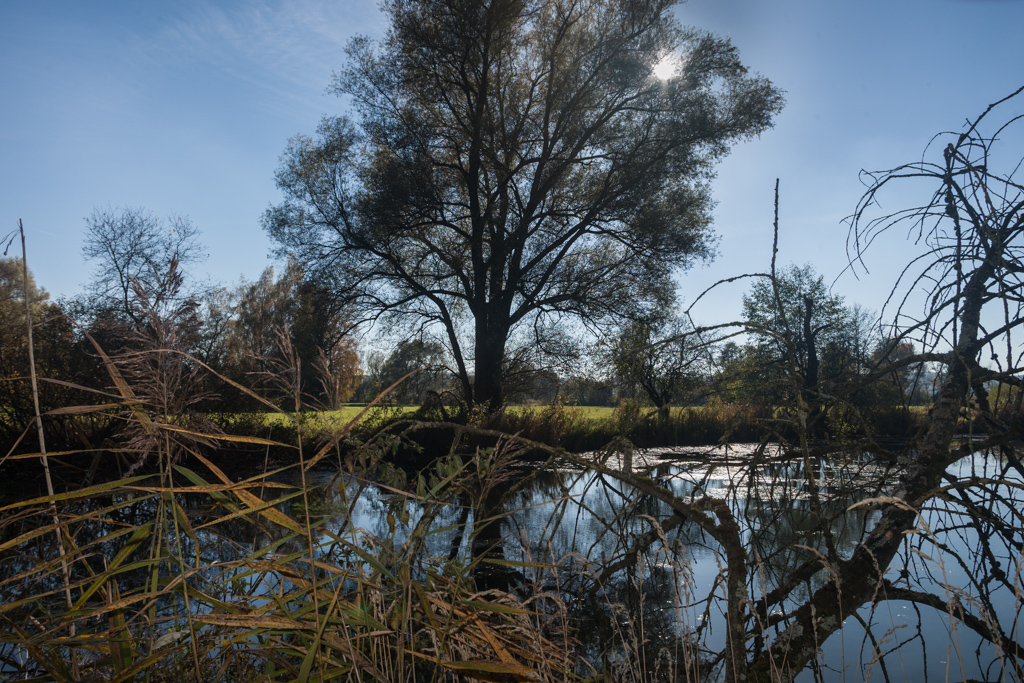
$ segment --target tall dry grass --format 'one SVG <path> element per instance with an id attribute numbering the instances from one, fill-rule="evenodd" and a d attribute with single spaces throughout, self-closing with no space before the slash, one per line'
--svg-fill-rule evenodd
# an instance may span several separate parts
<path id="1" fill-rule="evenodd" d="M 412 493 L 392 489 L 394 514 L 401 518 L 411 500 L 421 512 L 404 538 L 375 536 L 356 526 L 352 516 L 370 476 L 380 467 L 380 453 L 364 453 L 343 463 L 345 475 L 335 481 L 347 507 L 318 512 L 313 488 L 304 479 L 314 466 L 330 457 L 356 420 L 343 424 L 313 453 L 300 453 L 297 487 L 279 483 L 282 471 L 268 471 L 236 482 L 203 453 L 210 444 L 238 442 L 283 448 L 286 444 L 197 430 L 169 418 L 126 383 L 116 359 L 104 360 L 145 441 L 133 435 L 132 456 L 156 464 L 157 474 L 140 474 L 104 484 L 13 503 L 0 509 L 0 598 L 0 663 L 5 675 L 42 680 L 448 680 L 459 675 L 488 679 L 512 675 L 538 680 L 560 678 L 574 671 L 569 633 L 546 628 L 552 618 L 509 592 L 477 592 L 472 577 L 475 567 L 431 557 L 425 544 L 438 513 L 470 477 L 487 481 L 487 463 L 447 462 Z M 293 387 L 296 366 L 281 369 L 284 386 Z M 58 539 L 70 540 L 65 555 L 58 552 Z M 501 455 L 501 450 L 481 455 L 488 463 Z M 162 348 L 152 354 L 174 356 L 173 349 Z M 154 363 L 150 369 L 162 373 L 168 364 Z"/>
<path id="2" fill-rule="evenodd" d="M 337 447 L 363 415 L 337 425 L 314 451 L 305 451 L 298 363 L 282 334 L 282 359 L 268 384 L 291 396 L 290 411 L 227 378 L 220 378 L 293 423 L 295 443 L 222 433 L 188 409 L 197 399 L 195 378 L 211 369 L 182 351 L 195 308 L 173 296 L 181 282 L 172 263 L 157 292 L 137 291 L 143 325 L 132 330 L 121 352 L 112 356 L 95 343 L 95 351 L 108 372 L 117 400 L 100 405 L 71 406 L 55 411 L 63 415 L 105 414 L 123 423 L 117 455 L 130 461 L 129 477 L 11 503 L 0 510 L 0 671 L 6 679 L 67 681 L 442 680 L 470 676 L 487 680 L 509 676 L 543 680 L 565 677 L 575 670 L 568 631 L 548 628 L 552 616 L 508 592 L 478 592 L 472 579 L 476 566 L 432 557 L 426 543 L 438 515 L 469 478 L 484 484 L 500 449 L 479 455 L 472 472 L 457 458 L 417 483 L 415 494 L 392 487 L 394 513 L 410 529 L 402 536 L 376 536 L 358 527 L 352 516 L 371 477 L 387 471 L 379 451 L 363 451 L 338 463 L 342 509 L 316 510 L 316 492 L 306 478 L 318 464 L 341 453 Z M 236 480 L 208 458 L 211 449 L 228 444 L 295 449 L 297 464 Z M 12 460 L 28 461 L 59 457 L 72 463 L 98 455 L 90 452 L 22 453 Z M 298 486 L 280 483 L 286 469 L 293 470 Z M 413 500 L 421 513 L 410 522 L 407 505 Z"/>

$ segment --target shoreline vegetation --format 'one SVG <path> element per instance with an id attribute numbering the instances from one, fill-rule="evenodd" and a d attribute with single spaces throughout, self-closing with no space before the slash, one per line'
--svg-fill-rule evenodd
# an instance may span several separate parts
<path id="1" fill-rule="evenodd" d="M 390 406 L 358 416 L 285 411 L 221 420 L 221 430 L 200 434 L 137 415 L 153 436 L 157 457 L 147 471 L 0 505 L 0 598 L 0 665 L 6 673 L 30 672 L 39 680 L 389 680 L 588 681 L 717 680 L 729 664 L 683 638 L 670 658 L 664 651 L 666 633 L 648 643 L 643 608 L 631 604 L 631 587 L 616 584 L 617 571 L 647 581 L 628 568 L 687 551 L 673 535 L 680 519 L 694 520 L 720 550 L 725 580 L 744 556 L 730 510 L 711 499 L 676 495 L 645 471 L 633 473 L 616 459 L 633 445 L 620 433 L 585 459 L 539 441 L 602 439 L 608 430 L 632 427 L 633 437 L 653 445 L 668 434 L 704 444 L 757 427 L 763 438 L 736 462 L 750 469 L 730 486 L 747 491 L 762 467 L 805 462 L 812 452 L 778 431 L 793 453 L 783 459 L 766 437 L 764 417 L 730 406 L 648 411 L 636 404 L 611 410 L 586 410 L 564 405 L 512 409 L 474 425 L 414 421 L 415 411 Z M 501 540 L 500 528 L 517 510 L 509 501 L 524 481 L 564 466 L 588 468 L 636 494 L 619 515 L 649 499 L 667 506 L 647 534 L 620 529 L 625 555 L 614 562 L 578 563 L 559 556 L 519 557 Z M 589 593 L 592 609 L 625 617 L 625 625 L 599 639 L 600 652 L 588 652 L 593 642 L 575 630 L 583 616 L 569 598 Z M 391 533 L 371 535 L 357 509 L 378 488 L 390 492 L 381 504 Z M 247 448 L 260 467 L 236 474 L 202 442 Z M 338 472 L 326 489 L 305 483 L 318 462 Z M 439 557 L 432 536 L 447 529 L 455 531 L 451 555 Z M 856 447 L 853 435 L 817 450 L 839 454 Z M 687 586 L 686 564 L 672 564 L 673 580 Z M 927 421 L 924 409 L 909 411 L 915 429 Z M 556 512 L 569 490 L 550 493 Z M 818 511 L 830 524 L 848 513 Z M 287 448 L 288 458 L 270 457 L 270 448 Z M 824 553 L 827 535 L 812 542 Z M 19 460 L 38 468 L 38 456 Z M 832 500 L 823 483 L 821 501 Z M 53 453 L 51 467 L 66 455 Z"/>
<path id="2" fill-rule="evenodd" d="M 596 452 L 618 439 L 627 439 L 636 448 L 690 447 L 753 442 L 796 443 L 796 435 L 786 414 L 747 404 L 711 403 L 707 405 L 658 409 L 633 400 L 615 406 L 575 406 L 562 403 L 510 406 L 498 413 L 477 415 L 469 419 L 456 408 L 440 416 L 435 409 L 421 406 L 349 404 L 331 411 L 305 409 L 297 413 L 284 412 L 209 414 L 204 417 L 217 430 L 207 436 L 205 456 L 229 473 L 254 474 L 271 464 L 279 468 L 299 462 L 302 450 L 315 450 L 342 430 L 348 435 L 335 449 L 337 453 L 354 449 L 395 424 L 424 423 L 447 423 L 498 432 L 571 453 Z M 131 460 L 120 457 L 117 448 L 74 448 L 74 443 L 65 443 L 47 457 L 57 484 L 70 487 L 98 482 L 121 476 L 133 466 Z M 828 448 L 830 443 L 873 442 L 882 452 L 881 443 L 897 447 L 911 440 L 924 423 L 929 407 L 913 406 L 881 412 L 870 426 L 844 427 L 835 419 L 836 434 L 815 440 L 819 447 Z M 44 486 L 36 456 L 24 454 L 0 462 L 12 476 L 0 488 L 0 500 L 24 495 L 28 481 Z M 63 421 L 66 433 L 85 435 L 91 431 L 103 433 L 102 418 L 91 414 L 75 427 L 70 419 Z M 406 462 L 395 460 L 392 465 L 414 471 L 448 453 L 446 448 L 437 452 L 418 455 Z M 983 426 L 965 412 L 958 422 L 958 433 L 983 433 Z M 137 471 L 155 473 L 155 464 Z"/>

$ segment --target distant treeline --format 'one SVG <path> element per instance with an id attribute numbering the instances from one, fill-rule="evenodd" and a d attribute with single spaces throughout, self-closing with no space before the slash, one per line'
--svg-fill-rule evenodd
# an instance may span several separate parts
<path id="1" fill-rule="evenodd" d="M 348 401 L 367 402 L 410 373 L 385 399 L 386 404 L 447 406 L 439 415 L 453 420 L 471 414 L 445 346 L 424 333 L 367 340 L 353 332 L 353 321 L 323 277 L 310 277 L 294 259 L 278 270 L 269 266 L 257 280 L 228 287 L 190 280 L 188 270 L 200 253 L 196 230 L 187 218 L 160 219 L 141 209 L 126 208 L 94 213 L 87 223 L 85 256 L 96 263 L 93 279 L 80 296 L 53 301 L 31 276 L 25 288 L 20 259 L 0 258 L 0 432 L 7 445 L 21 439 L 22 449 L 34 443 L 34 431 L 26 429 L 35 415 L 29 381 L 24 291 L 31 301 L 41 411 L 53 447 L 100 446 L 116 437 L 123 423 L 116 414 L 129 409 L 114 390 L 113 367 L 155 411 L 187 417 L 265 411 L 261 398 L 288 408 L 297 393 L 303 409 L 336 409 Z M 847 405 L 877 423 L 897 409 L 930 403 L 939 374 L 926 362 L 897 363 L 915 352 L 911 343 L 889 341 L 878 332 L 867 312 L 831 293 L 810 266 L 791 266 L 778 276 L 783 315 L 778 314 L 769 284 L 758 281 L 743 299 L 748 334 L 739 340 L 718 338 L 671 311 L 620 324 L 577 344 L 564 358 L 524 354 L 506 359 L 503 380 L 507 404 L 606 406 L 668 406 L 743 405 L 763 415 L 791 402 L 804 389 L 855 386 Z M 896 362 L 897 369 L 872 377 L 873 368 Z M 822 416 L 822 435 L 842 422 Z M 107 406 L 94 414 L 70 406 Z M 669 430 L 678 442 L 678 425 Z"/>

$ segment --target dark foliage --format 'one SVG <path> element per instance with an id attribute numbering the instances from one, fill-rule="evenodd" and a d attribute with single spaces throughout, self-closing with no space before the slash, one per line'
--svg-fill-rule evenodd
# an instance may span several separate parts
<path id="1" fill-rule="evenodd" d="M 506 400 L 503 370 L 514 369 L 509 349 L 526 346 L 543 350 L 565 318 L 594 323 L 636 315 L 667 300 L 673 271 L 711 255 L 709 185 L 714 165 L 732 143 L 764 131 L 783 102 L 780 94 L 765 78 L 748 76 L 729 41 L 676 25 L 669 0 L 586 2 L 394 0 L 383 5 L 392 27 L 380 46 L 359 38 L 348 47 L 349 60 L 335 78 L 334 92 L 351 98 L 358 118 L 325 118 L 316 136 L 292 139 L 276 178 L 287 200 L 266 213 L 263 225 L 282 248 L 329 277 L 342 297 L 370 319 L 386 318 L 443 336 L 466 401 L 496 409 Z M 680 66 L 668 80 L 654 77 L 652 67 L 668 54 L 681 54 Z"/>

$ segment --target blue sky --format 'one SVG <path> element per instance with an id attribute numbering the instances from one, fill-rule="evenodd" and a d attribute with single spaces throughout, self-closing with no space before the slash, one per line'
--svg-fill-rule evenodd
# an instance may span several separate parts
<path id="1" fill-rule="evenodd" d="M 280 199 L 272 178 L 289 136 L 313 132 L 322 114 L 341 113 L 343 102 L 325 93 L 332 71 L 343 64 L 345 43 L 353 34 L 381 35 L 387 26 L 374 3 L 351 0 L 235 1 L 181 2 L 6 0 L 0 4 L 0 234 L 25 221 L 29 243 L 29 266 L 52 295 L 73 295 L 89 277 L 90 267 L 81 257 L 82 218 L 109 205 L 145 206 L 157 215 L 186 214 L 200 228 L 209 257 L 197 272 L 225 285 L 256 277 L 269 263 L 271 244 L 258 225 L 263 210 Z M 719 258 L 680 277 L 680 295 L 687 301 L 716 279 L 766 269 L 770 258 L 773 182 L 781 181 L 780 262 L 812 263 L 831 282 L 846 266 L 844 217 L 852 211 L 862 191 L 858 170 L 881 169 L 918 159 L 933 133 L 958 128 L 986 106 L 1024 84 L 1024 0 L 868 0 L 842 3 L 826 0 L 693 0 L 677 9 L 681 21 L 732 38 L 746 64 L 787 91 L 787 105 L 770 132 L 736 147 L 720 167 L 715 187 Z M 869 276 L 839 278 L 834 291 L 869 308 L 880 308 L 897 269 L 916 249 L 897 235 L 868 254 Z M 743 283 L 711 294 L 694 312 L 702 322 L 718 321 L 739 315 Z M 1023 140 L 1007 141 L 1020 159 Z"/>

